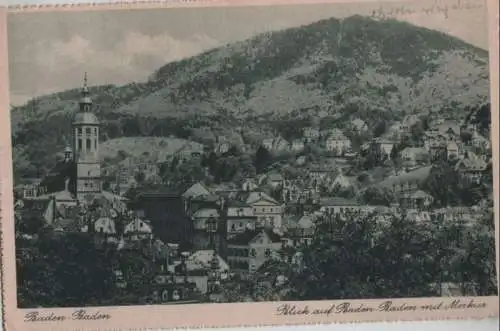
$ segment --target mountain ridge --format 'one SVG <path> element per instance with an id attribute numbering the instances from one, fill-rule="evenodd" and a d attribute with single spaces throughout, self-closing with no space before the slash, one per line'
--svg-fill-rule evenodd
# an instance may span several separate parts
<path id="1" fill-rule="evenodd" d="M 274 130 L 268 126 L 270 122 L 321 119 L 330 119 L 339 125 L 354 118 L 362 118 L 372 127 L 381 117 L 391 122 L 401 120 L 407 113 L 448 113 L 459 112 L 468 106 L 487 102 L 489 95 L 488 52 L 457 38 L 432 30 L 393 20 L 376 20 L 358 15 L 343 19 L 330 18 L 303 26 L 261 34 L 246 40 L 228 44 L 179 61 L 169 63 L 155 71 L 149 81 L 118 86 L 111 85 L 95 86 L 90 89 L 96 108 L 96 112 L 103 124 L 103 140 L 129 136 L 161 136 L 180 135 L 185 139 L 193 129 L 209 127 L 213 132 L 224 133 L 239 125 L 244 125 L 262 133 Z M 28 160 L 41 157 L 39 149 L 46 155 L 43 160 L 62 148 L 69 138 L 71 117 L 77 109 L 80 89 L 71 89 L 40 98 L 12 111 L 13 144 L 32 151 L 26 152 Z"/>

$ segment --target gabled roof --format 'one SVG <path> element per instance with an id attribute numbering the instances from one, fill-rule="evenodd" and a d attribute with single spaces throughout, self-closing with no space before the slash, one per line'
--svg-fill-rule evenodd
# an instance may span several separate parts
<path id="1" fill-rule="evenodd" d="M 189 256 L 186 262 L 186 266 L 189 271 L 196 270 L 205 270 L 210 269 L 213 257 L 214 251 L 212 250 L 201 250 L 195 252 Z M 217 253 L 216 257 L 218 261 L 219 269 L 223 271 L 226 270 L 230 270 L 228 265 Z"/>
<path id="2" fill-rule="evenodd" d="M 466 169 L 466 170 L 479 171 L 485 170 L 488 164 L 483 160 L 479 158 L 474 154 L 468 151 L 467 156 L 459 160 L 455 166 L 455 170 Z"/>
<path id="3" fill-rule="evenodd" d="M 65 190 L 57 192 L 41 195 L 32 199 L 37 200 L 46 200 L 52 198 L 52 197 L 56 199 L 56 201 L 67 201 L 65 202 L 71 201 L 75 201 L 76 199 L 74 195 L 70 192 L 68 190 Z"/>
<path id="4" fill-rule="evenodd" d="M 298 221 L 296 225 L 298 228 L 307 229 L 315 227 L 315 223 L 314 223 L 311 215 L 303 215 Z"/>
<path id="5" fill-rule="evenodd" d="M 344 198 L 338 197 L 326 197 L 320 199 L 320 205 L 323 206 L 360 206 L 358 205 L 360 204 L 353 200 L 349 200 Z"/>
<path id="6" fill-rule="evenodd" d="M 228 245 L 249 245 L 259 234 L 265 234 L 273 243 L 281 242 L 281 236 L 270 230 L 266 229 L 260 229 L 256 230 L 247 230 L 244 232 L 236 235 L 228 239 Z"/>
<path id="7" fill-rule="evenodd" d="M 247 203 L 246 202 L 232 199 L 226 202 L 226 207 L 229 208 L 251 208 L 251 206 Z"/>
<path id="8" fill-rule="evenodd" d="M 183 197 L 186 198 L 190 198 L 204 196 L 210 195 L 211 193 L 202 183 L 198 182 L 199 183 L 194 184 L 183 193 Z"/>
<path id="9" fill-rule="evenodd" d="M 421 190 L 419 190 L 414 193 L 413 192 L 412 198 L 419 199 L 431 198 L 433 197 L 429 194 Z"/>
<path id="10" fill-rule="evenodd" d="M 108 234 L 116 234 L 115 222 L 111 219 L 108 217 L 101 217 L 94 222 L 94 227 L 98 233 L 102 228 L 102 232 Z"/>
<path id="11" fill-rule="evenodd" d="M 128 233 L 130 232 L 134 233 L 138 232 L 143 233 L 151 233 L 152 229 L 151 225 L 147 221 L 139 219 L 134 219 L 126 225 L 124 232 L 124 233 Z"/>
<path id="12" fill-rule="evenodd" d="M 279 181 L 283 180 L 283 176 L 281 174 L 277 173 L 271 173 L 267 175 L 268 179 L 272 181 Z"/>
<path id="13" fill-rule="evenodd" d="M 437 126 L 437 130 L 442 133 L 447 133 L 451 131 L 453 133 L 458 135 L 459 133 L 460 135 L 460 124 L 454 121 L 444 121 Z"/>
<path id="14" fill-rule="evenodd" d="M 411 183 L 415 182 L 418 183 L 422 183 L 426 181 L 429 176 L 432 168 L 432 166 L 425 166 L 406 173 L 403 173 L 397 176 L 391 177 L 386 179 L 379 184 L 385 187 L 392 188 L 392 186 L 398 184 Z"/>
<path id="15" fill-rule="evenodd" d="M 279 205 L 279 202 L 278 202 L 274 199 L 265 193 L 263 192 L 249 192 L 245 200 L 247 204 L 251 205 L 257 202 L 261 201 L 265 201 L 274 204 Z"/>
<path id="16" fill-rule="evenodd" d="M 82 230 L 80 222 L 78 220 L 65 218 L 57 218 L 52 225 L 54 231 L 75 232 L 81 232 Z"/>

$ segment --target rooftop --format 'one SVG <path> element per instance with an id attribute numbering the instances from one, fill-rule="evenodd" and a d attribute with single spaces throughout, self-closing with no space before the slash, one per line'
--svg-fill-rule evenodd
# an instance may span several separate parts
<path id="1" fill-rule="evenodd" d="M 90 112 L 80 112 L 75 115 L 73 122 L 73 125 L 78 124 L 98 125 L 99 125 L 99 121 L 95 115 L 96 114 L 94 114 Z"/>
<path id="2" fill-rule="evenodd" d="M 358 205 L 360 204 L 353 200 L 349 200 L 344 198 L 338 197 L 326 197 L 320 199 L 320 205 L 325 206 L 360 206 Z"/>
<path id="3" fill-rule="evenodd" d="M 418 182 L 420 183 L 425 181 L 428 177 L 433 166 L 425 166 L 412 171 L 388 178 L 381 182 L 380 185 L 391 188 L 393 185 L 412 182 Z"/>
<path id="4" fill-rule="evenodd" d="M 270 239 L 273 242 L 281 242 L 281 237 L 273 231 L 265 229 L 260 229 L 256 230 L 248 230 L 233 237 L 229 239 L 228 240 L 228 244 L 237 245 L 248 245 L 253 239 L 259 235 L 259 234 L 264 232 Z"/>

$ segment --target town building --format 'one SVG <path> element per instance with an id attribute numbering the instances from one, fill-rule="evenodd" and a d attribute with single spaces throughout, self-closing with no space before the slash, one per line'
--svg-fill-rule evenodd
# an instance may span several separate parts
<path id="1" fill-rule="evenodd" d="M 258 217 L 254 214 L 254 208 L 248 204 L 244 202 L 234 200 L 226 202 L 225 221 L 227 228 L 227 237 L 229 238 L 237 234 L 242 233 L 248 230 L 255 230 L 257 227 L 257 221 Z"/>
<path id="2" fill-rule="evenodd" d="M 347 152 L 351 149 L 351 141 L 340 131 L 338 131 L 328 137 L 326 141 L 326 149 L 331 152 L 335 153 L 337 155 L 342 155 Z"/>
<path id="3" fill-rule="evenodd" d="M 278 234 L 268 229 L 261 229 L 259 230 L 248 230 L 228 240 L 228 253 L 227 260 L 231 270 L 245 274 L 249 274 L 253 273 L 268 260 L 272 258 L 274 254 L 280 250 L 282 246 L 282 237 Z"/>
<path id="4" fill-rule="evenodd" d="M 100 123 L 93 111 L 93 103 L 89 93 L 86 74 L 85 74 L 79 107 L 71 123 L 72 141 L 73 147 L 65 146 L 63 160 L 57 163 L 44 178 L 39 181 L 38 190 L 32 197 L 26 196 L 25 199 L 35 199 L 45 201 L 54 201 L 56 210 L 53 214 L 54 221 L 64 219 L 64 209 L 73 207 L 79 209 L 81 213 L 86 213 L 90 206 L 95 209 L 101 207 L 105 207 L 101 213 L 105 213 L 111 208 L 121 211 L 125 209 L 126 199 L 111 192 L 103 190 L 103 182 L 99 152 Z M 70 226 L 69 222 L 78 222 L 74 220 L 66 220 L 61 228 L 75 228 L 75 226 Z M 94 221 L 99 217 L 99 213 L 93 213 Z"/>
<path id="5" fill-rule="evenodd" d="M 317 141 L 320 137 L 320 131 L 318 128 L 312 127 L 305 127 L 303 131 L 303 135 L 307 143 L 313 142 Z"/>
<path id="6" fill-rule="evenodd" d="M 387 138 L 381 137 L 380 138 L 376 138 L 370 148 L 374 148 L 373 152 L 381 158 L 385 158 L 390 159 L 392 150 L 394 147 L 395 143 L 396 142 L 392 140 Z"/>
<path id="7" fill-rule="evenodd" d="M 292 246 L 307 245 L 311 244 L 314 236 L 316 226 L 314 222 L 314 215 L 306 211 L 302 216 L 295 217 L 288 223 L 287 230 L 283 238 L 288 238 L 288 244 Z"/>
<path id="8" fill-rule="evenodd" d="M 302 139 L 294 139 L 291 144 L 291 148 L 292 152 L 300 152 L 304 150 L 305 146 L 304 140 Z"/>
<path id="9" fill-rule="evenodd" d="M 325 213 L 331 215 L 339 215 L 347 213 L 359 212 L 363 209 L 361 205 L 356 201 L 338 197 L 325 197 L 320 199 L 319 206 L 320 204 L 320 210 Z"/>
<path id="10" fill-rule="evenodd" d="M 263 192 L 250 192 L 244 200 L 246 204 L 250 205 L 253 209 L 255 215 L 257 219 L 257 227 L 263 227 L 275 229 L 280 229 L 282 225 L 283 206 L 282 204 Z"/>
<path id="11" fill-rule="evenodd" d="M 418 147 L 408 147 L 404 149 L 403 149 L 401 153 L 401 158 L 405 166 L 413 167 L 424 164 L 429 161 L 430 157 L 429 158 L 429 154 L 424 148 Z"/>

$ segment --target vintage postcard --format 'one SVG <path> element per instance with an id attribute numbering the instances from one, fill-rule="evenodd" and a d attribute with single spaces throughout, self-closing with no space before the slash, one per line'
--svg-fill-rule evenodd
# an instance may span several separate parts
<path id="1" fill-rule="evenodd" d="M 94 5 L 14 6 L 3 10 L 0 20 L 1 52 L 1 205 L 3 306 L 5 331 L 51 331 L 222 327 L 490 317 L 498 315 L 498 149 L 499 125 L 498 0 L 296 1 L 192 1 Z"/>

